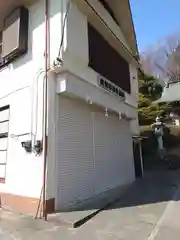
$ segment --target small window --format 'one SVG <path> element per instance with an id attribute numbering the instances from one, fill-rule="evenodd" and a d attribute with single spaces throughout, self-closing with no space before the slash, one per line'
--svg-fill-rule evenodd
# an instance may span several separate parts
<path id="1" fill-rule="evenodd" d="M 9 123 L 9 105 L 5 106 L 0 108 L 0 183 L 4 183 L 5 182 L 6 172 L 7 153 L 8 141 Z"/>

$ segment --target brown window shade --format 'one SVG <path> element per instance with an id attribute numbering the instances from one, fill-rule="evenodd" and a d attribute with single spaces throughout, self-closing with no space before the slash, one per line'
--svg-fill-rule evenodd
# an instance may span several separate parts
<path id="1" fill-rule="evenodd" d="M 101 75 L 117 85 L 118 86 L 125 91 L 129 93 L 131 92 L 130 75 L 129 69 L 129 65 L 119 54 L 98 32 L 92 25 L 88 24 L 88 28 L 89 48 L 89 66 Z"/>
<path id="2" fill-rule="evenodd" d="M 2 61 L 2 31 L 0 31 L 0 65 Z"/>

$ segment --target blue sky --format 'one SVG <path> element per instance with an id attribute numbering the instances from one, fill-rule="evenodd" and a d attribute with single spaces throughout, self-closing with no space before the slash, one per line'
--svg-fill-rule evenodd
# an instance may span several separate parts
<path id="1" fill-rule="evenodd" d="M 172 34 L 179 30 L 180 30 L 180 0 L 131 0 L 131 4 L 134 22 L 139 50 L 141 52 L 145 50 L 149 46 L 154 45 L 160 40 L 167 36 Z"/>

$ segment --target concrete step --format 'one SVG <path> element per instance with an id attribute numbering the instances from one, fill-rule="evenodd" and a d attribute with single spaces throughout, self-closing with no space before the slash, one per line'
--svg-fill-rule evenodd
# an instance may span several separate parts
<path id="1" fill-rule="evenodd" d="M 59 212 L 52 214 L 48 215 L 48 221 L 60 225 L 65 225 L 70 227 L 75 228 L 79 227 L 105 209 L 106 209 L 111 205 L 120 200 L 129 187 L 129 185 L 118 187 L 117 188 L 109 190 L 93 198 L 87 200 L 74 206 L 70 207 L 63 212 Z"/>
<path id="2" fill-rule="evenodd" d="M 100 209 L 96 209 L 98 210 L 93 210 L 75 211 L 71 212 L 57 213 L 49 215 L 48 216 L 48 222 L 52 222 L 58 225 L 64 225 L 72 228 L 76 228 L 79 227 L 92 218 L 101 211 L 103 211 Z"/>

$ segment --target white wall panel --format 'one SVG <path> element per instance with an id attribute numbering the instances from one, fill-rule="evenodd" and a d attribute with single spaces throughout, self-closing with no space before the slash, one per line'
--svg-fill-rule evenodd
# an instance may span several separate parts
<path id="1" fill-rule="evenodd" d="M 4 133 L 8 133 L 9 129 L 9 121 L 5 121 L 7 122 L 0 122 L 0 134 Z"/>
<path id="2" fill-rule="evenodd" d="M 0 111 L 0 122 L 2 122 L 8 120 L 9 120 L 9 109 L 5 109 L 7 110 Z"/>
<path id="3" fill-rule="evenodd" d="M 0 138 L 0 151 L 3 150 L 7 150 L 7 146 L 8 138 L 6 137 L 4 138 Z"/>
<path id="4" fill-rule="evenodd" d="M 5 178 L 6 170 L 6 165 L 0 165 L 0 178 Z"/>
<path id="5" fill-rule="evenodd" d="M 6 163 L 7 157 L 7 151 L 0 151 L 0 164 L 5 163 Z"/>

